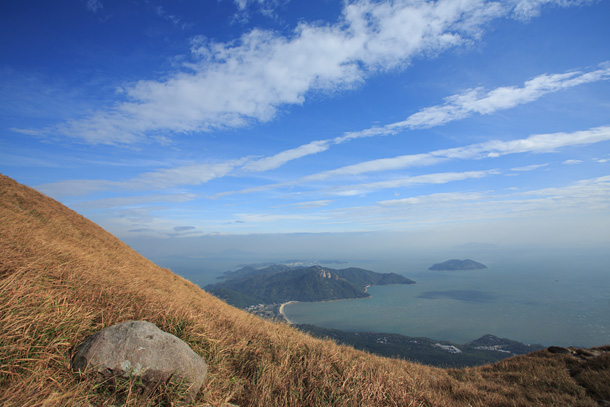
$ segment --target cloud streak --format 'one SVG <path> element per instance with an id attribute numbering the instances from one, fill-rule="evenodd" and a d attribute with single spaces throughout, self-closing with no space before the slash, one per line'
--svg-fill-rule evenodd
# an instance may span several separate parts
<path id="1" fill-rule="evenodd" d="M 425 108 L 411 115 L 404 120 L 386 125 L 382 127 L 375 127 L 355 132 L 350 132 L 334 140 L 340 142 L 358 138 L 396 134 L 402 131 L 438 126 L 469 117 L 475 114 L 486 115 L 502 110 L 509 109 L 525 103 L 529 103 L 536 100 L 545 95 L 567 89 L 576 86 L 610 79 L 610 62 L 603 62 L 598 69 L 588 72 L 576 71 L 560 74 L 543 74 L 525 82 L 522 87 L 509 86 L 501 87 L 485 92 L 483 88 L 474 88 L 445 98 L 444 103 L 440 105 Z"/>
<path id="2" fill-rule="evenodd" d="M 567 133 L 540 134 L 521 139 L 507 141 L 495 140 L 474 144 L 468 146 L 434 151 L 429 153 L 406 155 L 367 161 L 313 174 L 291 181 L 254 187 L 241 190 L 218 193 L 210 197 L 217 198 L 238 193 L 242 194 L 259 192 L 278 188 L 304 184 L 339 177 L 351 177 L 363 174 L 403 169 L 413 167 L 422 167 L 456 159 L 460 160 L 494 158 L 509 154 L 526 153 L 547 153 L 565 147 L 591 144 L 610 140 L 610 126 L 603 126 L 587 130 Z M 315 151 L 323 151 L 328 147 L 327 143 L 313 142 L 305 146 L 283 152 L 271 157 L 255 160 L 244 158 L 218 163 L 208 163 L 183 166 L 144 173 L 134 178 L 121 181 L 97 180 L 69 180 L 39 185 L 38 190 L 53 197 L 79 195 L 113 189 L 144 190 L 148 189 L 157 190 L 186 185 L 201 185 L 211 180 L 224 177 L 235 171 L 265 171 L 279 166 L 299 156 Z"/>
<path id="3" fill-rule="evenodd" d="M 402 188 L 415 185 L 432 184 L 441 184 L 469 179 L 473 179 L 482 178 L 491 175 L 499 174 L 499 170 L 488 170 L 484 171 L 450 172 L 441 173 L 427 174 L 415 176 L 404 177 L 396 179 L 356 185 L 327 188 L 326 193 L 342 196 L 350 196 L 364 194 L 375 190 L 395 188 Z"/>
<path id="4" fill-rule="evenodd" d="M 610 126 L 603 126 L 587 130 L 570 133 L 564 133 L 540 134 L 521 139 L 506 141 L 494 140 L 462 147 L 434 151 L 429 153 L 399 156 L 391 158 L 377 159 L 322 172 L 301 178 L 297 183 L 324 180 L 332 177 L 348 175 L 353 176 L 368 173 L 395 170 L 418 166 L 427 166 L 454 159 L 475 159 L 494 158 L 509 154 L 524 153 L 537 153 L 552 152 L 562 147 L 591 144 L 610 140 Z"/>

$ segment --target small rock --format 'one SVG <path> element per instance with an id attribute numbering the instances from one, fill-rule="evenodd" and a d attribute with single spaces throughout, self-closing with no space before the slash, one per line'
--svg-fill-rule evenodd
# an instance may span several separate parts
<path id="1" fill-rule="evenodd" d="M 164 382 L 172 376 L 181 379 L 188 387 L 187 400 L 193 400 L 203 383 L 207 370 L 207 366 L 204 360 L 198 355 L 184 342 L 175 336 L 160 330 L 155 324 L 145 321 L 128 321 L 109 327 L 90 336 L 81 344 L 77 348 L 72 363 L 73 369 L 77 371 L 92 369 L 105 376 L 120 376 L 124 377 L 139 376 L 145 384 L 150 384 Z"/>

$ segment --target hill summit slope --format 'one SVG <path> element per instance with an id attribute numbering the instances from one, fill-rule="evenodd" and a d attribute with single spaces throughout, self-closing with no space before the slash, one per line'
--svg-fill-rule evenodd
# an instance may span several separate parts
<path id="1" fill-rule="evenodd" d="M 375 356 L 327 341 L 313 338 L 287 325 L 268 322 L 228 305 L 186 280 L 153 264 L 103 229 L 57 202 L 0 174 L 0 406 L 142 405 L 174 405 L 180 393 L 171 383 L 148 394 L 140 394 L 136 382 L 100 381 L 96 376 L 73 373 L 70 364 L 76 346 L 87 336 L 101 329 L 126 320 L 147 320 L 185 341 L 208 362 L 209 373 L 196 400 L 197 405 L 219 405 L 228 401 L 243 406 L 595 406 L 608 380 L 608 351 L 581 364 L 574 356 L 543 351 L 480 368 L 461 370 L 446 370 Z"/>

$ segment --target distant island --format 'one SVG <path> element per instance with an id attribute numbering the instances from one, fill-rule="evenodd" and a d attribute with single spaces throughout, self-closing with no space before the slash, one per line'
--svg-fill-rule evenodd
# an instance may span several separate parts
<path id="1" fill-rule="evenodd" d="M 308 302 L 363 298 L 370 297 L 366 291 L 369 286 L 374 285 L 405 284 L 414 284 L 414 281 L 394 273 L 378 273 L 368 270 L 353 267 L 338 270 L 320 266 L 300 267 L 293 267 L 286 265 L 274 265 L 260 268 L 247 266 L 235 271 L 225 272 L 220 278 L 226 281 L 206 286 L 205 290 L 224 300 L 230 304 L 241 308 L 245 308 L 259 304 L 278 304 L 290 301 L 301 301 Z"/>
<path id="2" fill-rule="evenodd" d="M 428 269 L 431 270 L 467 270 L 486 269 L 487 266 L 475 261 L 468 259 L 462 260 L 456 259 L 452 259 L 441 263 L 435 264 Z"/>

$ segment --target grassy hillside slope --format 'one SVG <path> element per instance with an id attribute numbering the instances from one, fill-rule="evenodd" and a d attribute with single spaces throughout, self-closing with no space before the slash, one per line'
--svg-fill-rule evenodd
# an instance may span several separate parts
<path id="1" fill-rule="evenodd" d="M 488 367 L 463 370 L 445 370 L 374 356 L 324 340 L 315 339 L 287 325 L 268 322 L 227 305 L 186 280 L 153 264 L 103 229 L 55 201 L 0 174 L 0 406 L 108 405 L 173 405 L 178 391 L 170 386 L 158 389 L 153 394 L 141 395 L 131 382 L 101 382 L 94 376 L 77 374 L 71 371 L 70 362 L 75 347 L 87 336 L 105 327 L 127 320 L 148 320 L 185 341 L 208 362 L 209 372 L 196 403 L 218 405 L 226 401 L 245 406 L 591 406 L 597 405 L 582 385 L 599 392 L 605 391 L 599 379 L 608 373 L 608 360 L 602 361 L 599 369 L 579 364 L 580 375 L 573 379 L 566 368 L 573 358 L 544 351 L 504 361 Z"/>

